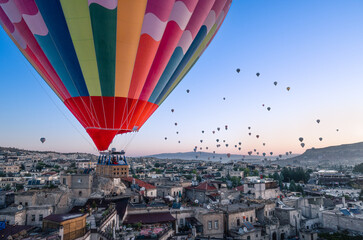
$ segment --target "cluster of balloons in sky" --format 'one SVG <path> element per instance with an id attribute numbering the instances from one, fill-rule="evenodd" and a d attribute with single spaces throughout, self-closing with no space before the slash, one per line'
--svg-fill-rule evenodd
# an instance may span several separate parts
<path id="1" fill-rule="evenodd" d="M 219 148 L 223 146 L 228 149 L 230 143 L 226 143 L 226 140 L 223 140 L 223 145 L 219 143 L 221 142 L 219 138 L 216 138 L 216 147 Z M 237 144 L 234 144 L 234 147 L 240 151 L 242 150 L 242 142 L 238 142 Z M 260 152 L 256 150 L 258 149 L 253 149 L 253 151 L 249 151 L 247 152 L 250 157 L 254 152 L 256 155 L 260 155 Z M 303 149 L 305 146 L 304 139 L 303 137 L 299 137 L 300 145 Z M 195 146 L 193 149 L 194 153 L 198 151 L 198 146 Z M 285 152 L 286 156 L 293 154 L 292 153 L 292 151 Z M 283 154 L 279 154 L 277 159 L 282 158 Z M 237 68 L 235 72 L 240 73 L 240 68 Z M 320 124 L 320 119 L 317 119 L 315 123 Z M 261 75 L 258 71 L 256 74 L 257 78 Z M 319 141 L 323 141 L 323 137 L 318 137 Z M 267 155 L 264 151 L 261 155 L 265 157 Z M 228 153 L 227 152 L 227 157 L 230 158 L 232 154 Z M 222 128 L 218 127 L 216 129 L 218 133 L 221 129 Z M 257 134 L 255 136 L 258 140 L 260 136 L 261 135 Z M 278 82 L 276 81 L 272 83 L 276 86 L 277 86 Z M 290 91 L 291 87 L 287 87 L 285 90 Z M 215 134 L 216 132 L 215 130 L 211 130 L 212 134 Z M 249 131 L 248 134 L 249 136 L 253 136 L 252 135 L 251 131 Z M 202 144 L 204 140 L 200 138 L 200 144 Z M 225 125 L 225 130 L 228 130 L 228 125 Z M 199 147 L 199 150 L 202 151 L 204 147 Z M 175 109 L 171 109 L 171 113 L 174 113 Z M 269 107 L 267 107 L 267 110 L 269 111 L 272 109 Z M 201 130 L 201 133 L 203 134 L 206 132 L 203 130 Z M 207 146 L 205 146 L 205 149 L 207 150 L 210 148 Z M 248 130 L 250 130 L 252 130 L 250 126 L 248 126 Z M 262 143 L 263 146 L 266 146 L 266 143 Z M 187 93 L 191 92 L 188 88 Z M 272 156 L 273 152 L 268 153 Z M 336 129 L 337 133 L 340 129 Z M 175 134 L 179 134 L 178 130 Z M 165 141 L 169 138 L 165 137 Z M 177 143 L 181 143 L 180 139 Z M 213 155 L 217 152 L 213 151 Z M 198 158 L 198 154 L 194 157 Z M 215 154 L 211 157 L 215 158 Z M 224 96 L 223 100 L 227 99 Z M 262 104 L 263 108 L 266 105 Z M 177 123 L 175 123 L 175 126 L 177 126 Z M 219 158 L 222 159 L 222 157 Z"/>

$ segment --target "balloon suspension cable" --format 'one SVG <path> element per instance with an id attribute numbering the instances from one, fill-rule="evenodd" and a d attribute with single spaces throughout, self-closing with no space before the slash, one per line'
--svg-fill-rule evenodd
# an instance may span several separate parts
<path id="1" fill-rule="evenodd" d="M 80 135 L 89 145 L 97 151 L 99 152 L 97 148 L 89 141 L 88 140 L 79 130 L 72 122 L 64 112 L 60 108 L 53 99 L 42 84 L 41 83 L 40 81 L 35 75 L 23 58 L 22 57 L 23 62 L 28 70 L 32 76 L 41 87 L 42 89 L 46 94 L 51 101 L 56 107 L 58 110 L 66 119 L 71 125 Z"/>

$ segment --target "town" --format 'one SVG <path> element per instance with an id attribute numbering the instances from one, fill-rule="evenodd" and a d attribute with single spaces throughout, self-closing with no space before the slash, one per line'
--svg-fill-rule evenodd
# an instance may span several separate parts
<path id="1" fill-rule="evenodd" d="M 0 152 L 0 208 L 0 239 L 7 239 L 179 239 L 242 239 L 251 240 L 264 239 L 269 240 L 302 239 L 307 240 L 358 237 L 353 239 L 362 239 L 363 231 L 363 174 L 354 170 L 363 167 L 330 169 L 306 168 L 289 165 L 282 167 L 272 161 L 265 161 L 259 164 L 241 160 L 231 160 L 226 162 L 214 161 L 170 159 L 159 159 L 151 157 L 125 158 L 125 164 L 101 165 L 102 159 L 90 154 L 65 154 L 50 152 L 38 152 L 21 150 L 13 148 L 2 148 Z"/>

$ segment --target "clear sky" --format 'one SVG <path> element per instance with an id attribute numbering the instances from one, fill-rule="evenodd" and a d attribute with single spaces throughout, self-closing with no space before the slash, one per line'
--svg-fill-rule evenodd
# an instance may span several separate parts
<path id="1" fill-rule="evenodd" d="M 128 156 L 135 156 L 166 152 L 192 151 L 195 145 L 220 153 L 246 154 L 255 148 L 260 152 L 284 153 L 288 151 L 301 154 L 306 148 L 326 146 L 363 141 L 363 13 L 363 0 L 306 0 L 302 1 L 272 0 L 234 0 L 224 23 L 212 43 L 182 82 L 146 123 L 137 134 L 117 137 L 111 146 L 122 148 L 128 140 L 133 140 L 126 147 Z M 86 132 L 24 59 L 21 54 L 0 27 L 0 146 L 7 146 L 38 150 L 50 150 L 66 152 L 97 152 Z M 216 148 L 216 139 L 226 140 L 230 147 Z M 305 149 L 300 148 L 299 136 L 304 138 Z M 238 151 L 234 145 L 242 141 L 242 151 Z M 47 141 L 43 144 L 39 142 L 40 137 L 46 137 Z M 248 126 L 251 127 L 252 136 L 248 135 Z M 241 72 L 237 75 L 236 68 L 240 68 Z M 257 79 L 256 72 L 260 72 L 261 76 Z M 321 119 L 320 125 L 316 123 L 316 119 Z M 228 131 L 224 130 L 224 125 L 228 125 Z M 186 89 L 190 89 L 190 93 L 186 94 Z M 267 111 L 266 107 L 271 107 L 271 111 Z M 323 141 L 319 142 L 319 137 L 323 137 Z M 272 83 L 278 81 L 277 87 Z M 221 127 L 220 133 L 215 129 Z M 171 113 L 172 107 L 176 112 Z M 254 136 L 260 135 L 259 140 Z M 285 90 L 289 86 L 291 91 Z"/>

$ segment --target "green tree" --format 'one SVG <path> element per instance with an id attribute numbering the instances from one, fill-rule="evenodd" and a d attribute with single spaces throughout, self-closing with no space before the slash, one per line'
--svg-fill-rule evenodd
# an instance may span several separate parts
<path id="1" fill-rule="evenodd" d="M 363 173 L 363 163 L 361 163 L 359 164 L 354 166 L 353 171 L 353 172 L 358 173 Z"/>
<path id="2" fill-rule="evenodd" d="M 4 188 L 5 191 L 9 191 L 11 188 L 10 184 L 7 184 Z"/>
<path id="3" fill-rule="evenodd" d="M 297 187 L 295 182 L 296 181 L 292 180 L 290 182 L 289 190 L 293 192 L 295 192 Z"/>

